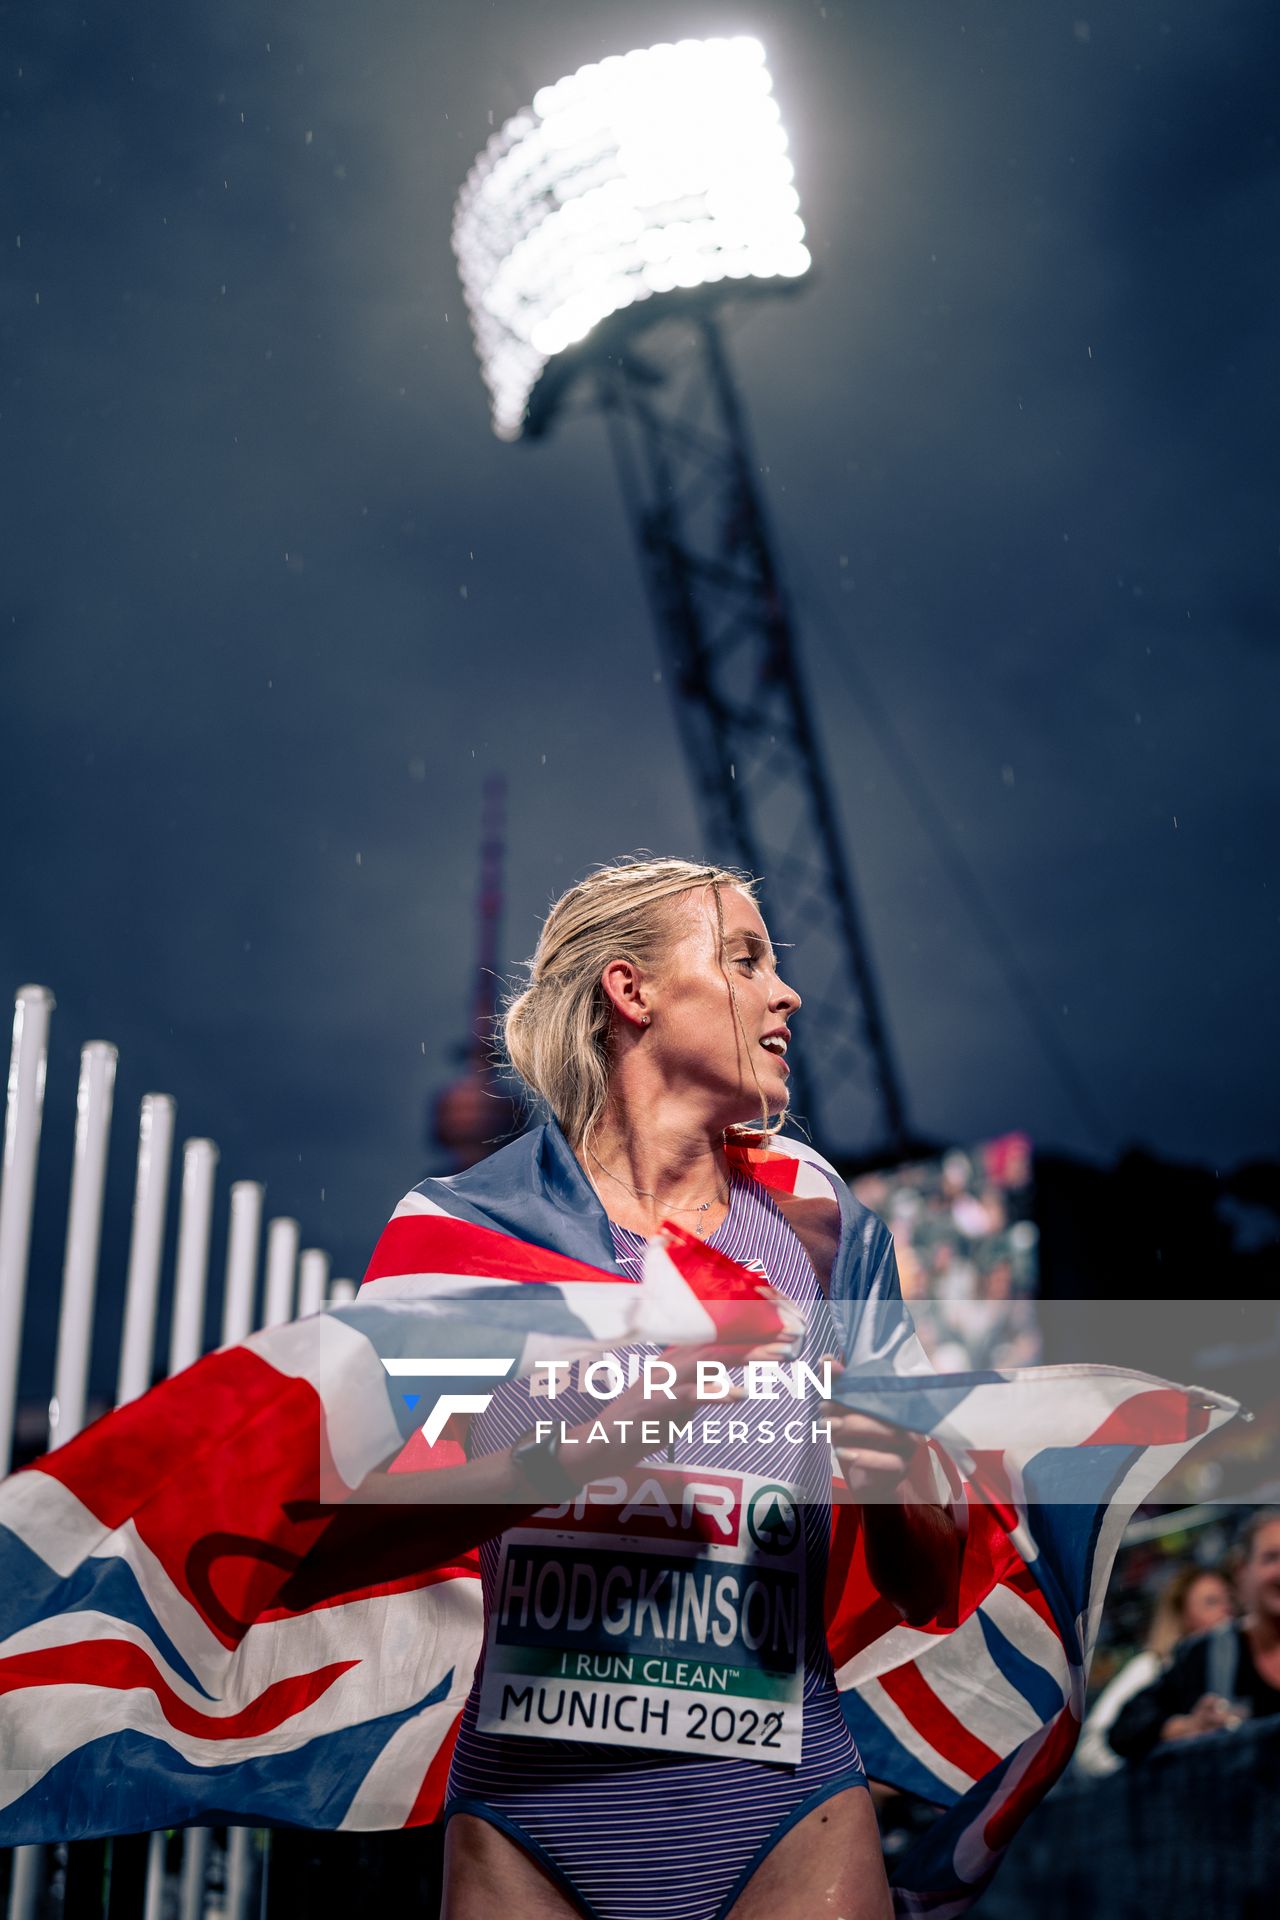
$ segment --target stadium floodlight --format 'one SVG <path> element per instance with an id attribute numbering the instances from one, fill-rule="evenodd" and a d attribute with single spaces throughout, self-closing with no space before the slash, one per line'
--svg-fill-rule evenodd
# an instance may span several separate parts
<path id="1" fill-rule="evenodd" d="M 752 37 L 668 43 L 605 59 L 544 88 L 490 140 L 470 171 L 457 204 L 452 238 L 497 435 L 511 441 L 529 428 L 531 400 L 548 366 L 580 345 L 603 321 L 642 301 L 724 281 L 787 281 L 803 275 L 811 264 L 782 128 L 763 49 Z"/>
<path id="2" fill-rule="evenodd" d="M 769 533 L 756 460 L 721 332 L 720 313 L 750 293 L 771 297 L 797 287 L 811 266 L 783 130 L 760 43 L 745 37 L 679 41 L 604 59 L 546 87 L 493 137 L 470 171 L 457 203 L 452 237 L 496 433 L 505 440 L 536 439 L 552 425 L 576 383 L 579 402 L 603 416 L 652 609 L 703 825 L 707 855 L 764 876 L 765 915 L 797 941 L 794 972 L 822 1051 L 810 1054 L 802 1030 L 791 1040 L 792 1102 L 815 1128 L 833 1127 L 861 1165 L 907 1159 L 911 1133 L 813 712 L 805 688 L 790 605 Z"/>

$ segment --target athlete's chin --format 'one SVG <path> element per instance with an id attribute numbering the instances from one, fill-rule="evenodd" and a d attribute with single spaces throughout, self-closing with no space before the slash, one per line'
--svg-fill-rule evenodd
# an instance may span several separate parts
<path id="1" fill-rule="evenodd" d="M 786 1087 L 743 1090 L 734 1118 L 729 1124 L 733 1126 L 750 1128 L 753 1124 L 759 1126 L 762 1116 L 762 1106 L 772 1120 L 787 1114 L 790 1103 L 789 1091 Z"/>

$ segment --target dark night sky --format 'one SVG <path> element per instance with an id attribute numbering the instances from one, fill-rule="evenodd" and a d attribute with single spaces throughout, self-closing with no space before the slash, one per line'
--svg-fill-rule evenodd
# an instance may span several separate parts
<path id="1" fill-rule="evenodd" d="M 767 46 L 818 271 L 799 300 L 757 305 L 734 326 L 735 351 L 916 1126 L 967 1139 L 1016 1125 L 1059 1147 L 1111 1152 L 1130 1142 L 1219 1165 L 1276 1150 L 1276 328 L 1280 186 L 1275 97 L 1280 18 L 1270 0 L 1114 0 L 1105 9 L 1012 0 L 644 6 L 611 0 L 394 1 L 0 6 L 2 622 L 6 844 L 0 982 L 45 981 L 57 994 L 37 1259 L 42 1293 L 55 1286 L 77 1046 L 101 1035 L 122 1048 L 106 1263 L 119 1284 L 138 1095 L 151 1086 L 177 1094 L 180 1130 L 218 1140 L 224 1178 L 257 1177 L 345 1271 L 357 1271 L 389 1206 L 424 1169 L 420 1116 L 466 1023 L 481 780 L 500 768 L 510 787 L 508 961 L 528 953 L 545 901 L 589 864 L 634 847 L 701 852 L 699 828 L 600 426 L 584 419 L 531 448 L 493 439 L 448 248 L 452 201 L 475 151 L 540 84 L 603 54 L 680 36 L 749 30 Z M 976 929 L 856 693 L 870 683 L 1107 1127 L 1091 1139 Z"/>

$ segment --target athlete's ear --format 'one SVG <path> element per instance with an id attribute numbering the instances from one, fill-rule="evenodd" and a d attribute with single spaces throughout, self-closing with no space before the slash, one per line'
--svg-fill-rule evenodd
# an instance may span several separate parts
<path id="1" fill-rule="evenodd" d="M 641 972 L 629 961 L 618 959 L 609 963 L 602 972 L 601 985 L 617 1017 L 627 1025 L 638 1029 L 649 1026 L 651 1020 L 650 997 L 647 985 Z"/>

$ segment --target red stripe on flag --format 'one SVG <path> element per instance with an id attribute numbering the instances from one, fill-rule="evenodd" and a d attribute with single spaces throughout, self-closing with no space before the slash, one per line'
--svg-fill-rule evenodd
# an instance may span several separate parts
<path id="1" fill-rule="evenodd" d="M 124 1691 L 143 1689 L 154 1694 L 167 1722 L 178 1731 L 211 1740 L 257 1737 L 269 1733 L 320 1698 L 339 1676 L 360 1663 L 354 1660 L 331 1663 L 308 1674 L 296 1675 L 270 1684 L 257 1699 L 235 1713 L 223 1714 L 206 1713 L 180 1697 L 165 1680 L 146 1651 L 126 1641 L 96 1640 L 36 1650 L 0 1661 L 0 1693 L 32 1687 L 77 1685 Z"/>
<path id="2" fill-rule="evenodd" d="M 728 1161 L 766 1188 L 789 1193 L 794 1192 L 801 1164 L 799 1159 L 783 1153 L 738 1145 L 728 1145 L 725 1150 Z"/>
<path id="3" fill-rule="evenodd" d="M 698 1299 L 741 1300 L 759 1300 L 769 1296 L 771 1289 L 766 1277 L 714 1249 L 686 1230 L 670 1222 L 663 1222 L 662 1230 L 668 1256 Z"/>
<path id="4" fill-rule="evenodd" d="M 273 1620 L 397 1593 L 423 1590 L 461 1578 L 478 1579 L 479 1561 L 474 1551 L 444 1565 L 424 1566 L 432 1517 L 440 1511 L 419 1506 L 347 1506 L 332 1514 L 323 1536 L 279 1591 L 274 1604 L 261 1609 L 259 1620 Z"/>
<path id="5" fill-rule="evenodd" d="M 39 1462 L 35 1470 L 62 1481 L 111 1531 L 130 1518 L 141 1540 L 155 1554 L 168 1578 L 224 1643 L 234 1646 L 264 1609 L 272 1606 L 333 1517 L 334 1508 L 318 1504 L 324 1441 L 323 1407 L 314 1388 L 302 1378 L 286 1376 L 249 1348 L 233 1347 L 209 1356 L 92 1427 Z"/>
<path id="6" fill-rule="evenodd" d="M 969 1730 L 936 1693 L 912 1662 L 880 1677 L 880 1685 L 914 1727 L 943 1758 L 976 1781 L 999 1763 L 1001 1756 Z"/>
<path id="7" fill-rule="evenodd" d="M 1118 1444 L 1142 1446 L 1182 1443 L 1201 1436 L 1208 1430 L 1210 1410 L 1176 1388 L 1162 1388 L 1135 1394 L 1110 1412 L 1101 1424 L 1082 1444 L 1089 1445 Z"/>
<path id="8" fill-rule="evenodd" d="M 1074 1750 L 1080 1727 L 1069 1706 L 1064 1706 L 1055 1721 L 1051 1722 L 1039 1750 L 1011 1792 L 996 1808 L 983 1829 L 984 1841 L 994 1853 L 1007 1846 L 1027 1814 L 1037 1805 L 1064 1770 Z"/>
<path id="9" fill-rule="evenodd" d="M 662 1231 L 668 1257 L 714 1323 L 717 1341 L 735 1345 L 765 1343 L 782 1331 L 785 1325 L 768 1278 L 711 1248 L 686 1230 L 670 1222 L 663 1222 Z"/>
<path id="10" fill-rule="evenodd" d="M 834 1666 L 838 1669 L 862 1650 L 902 1623 L 897 1607 L 880 1595 L 870 1577 L 866 1563 L 862 1510 L 859 1504 L 833 1505 L 832 1542 L 825 1593 L 828 1644 Z"/>
<path id="11" fill-rule="evenodd" d="M 460 1710 L 429 1764 L 409 1815 L 405 1823 L 406 1828 L 430 1824 L 439 1817 L 443 1807 L 449 1771 L 462 1717 Z"/>
<path id="12" fill-rule="evenodd" d="M 386 1471 L 392 1474 L 418 1473 L 463 1466 L 469 1461 L 464 1438 L 472 1416 L 454 1414 L 449 1417 L 444 1430 L 436 1442 L 428 1442 L 421 1428 L 414 1429 L 400 1451 L 388 1465 Z"/>
<path id="13" fill-rule="evenodd" d="M 838 1504 L 833 1507 L 833 1533 L 826 1591 L 827 1635 L 833 1662 L 837 1669 L 902 1622 L 898 1610 L 879 1595 L 868 1571 L 859 1519 L 859 1506 Z M 1023 1593 L 1022 1580 L 1031 1588 L 1024 1596 L 1034 1604 L 1038 1598 L 1046 1618 L 1052 1623 L 1047 1606 L 1006 1534 L 998 1513 L 980 1501 L 970 1488 L 969 1493 L 967 1529 L 960 1537 L 960 1566 L 944 1606 L 932 1621 L 912 1623 L 918 1630 L 942 1636 L 950 1632 L 973 1613 L 999 1584 L 1011 1584 Z"/>
<path id="14" fill-rule="evenodd" d="M 625 1276 L 613 1274 L 494 1230 L 436 1215 L 409 1214 L 391 1220 L 381 1234 L 364 1277 L 365 1282 L 385 1277 L 429 1273 L 540 1283 L 631 1283 Z"/>

